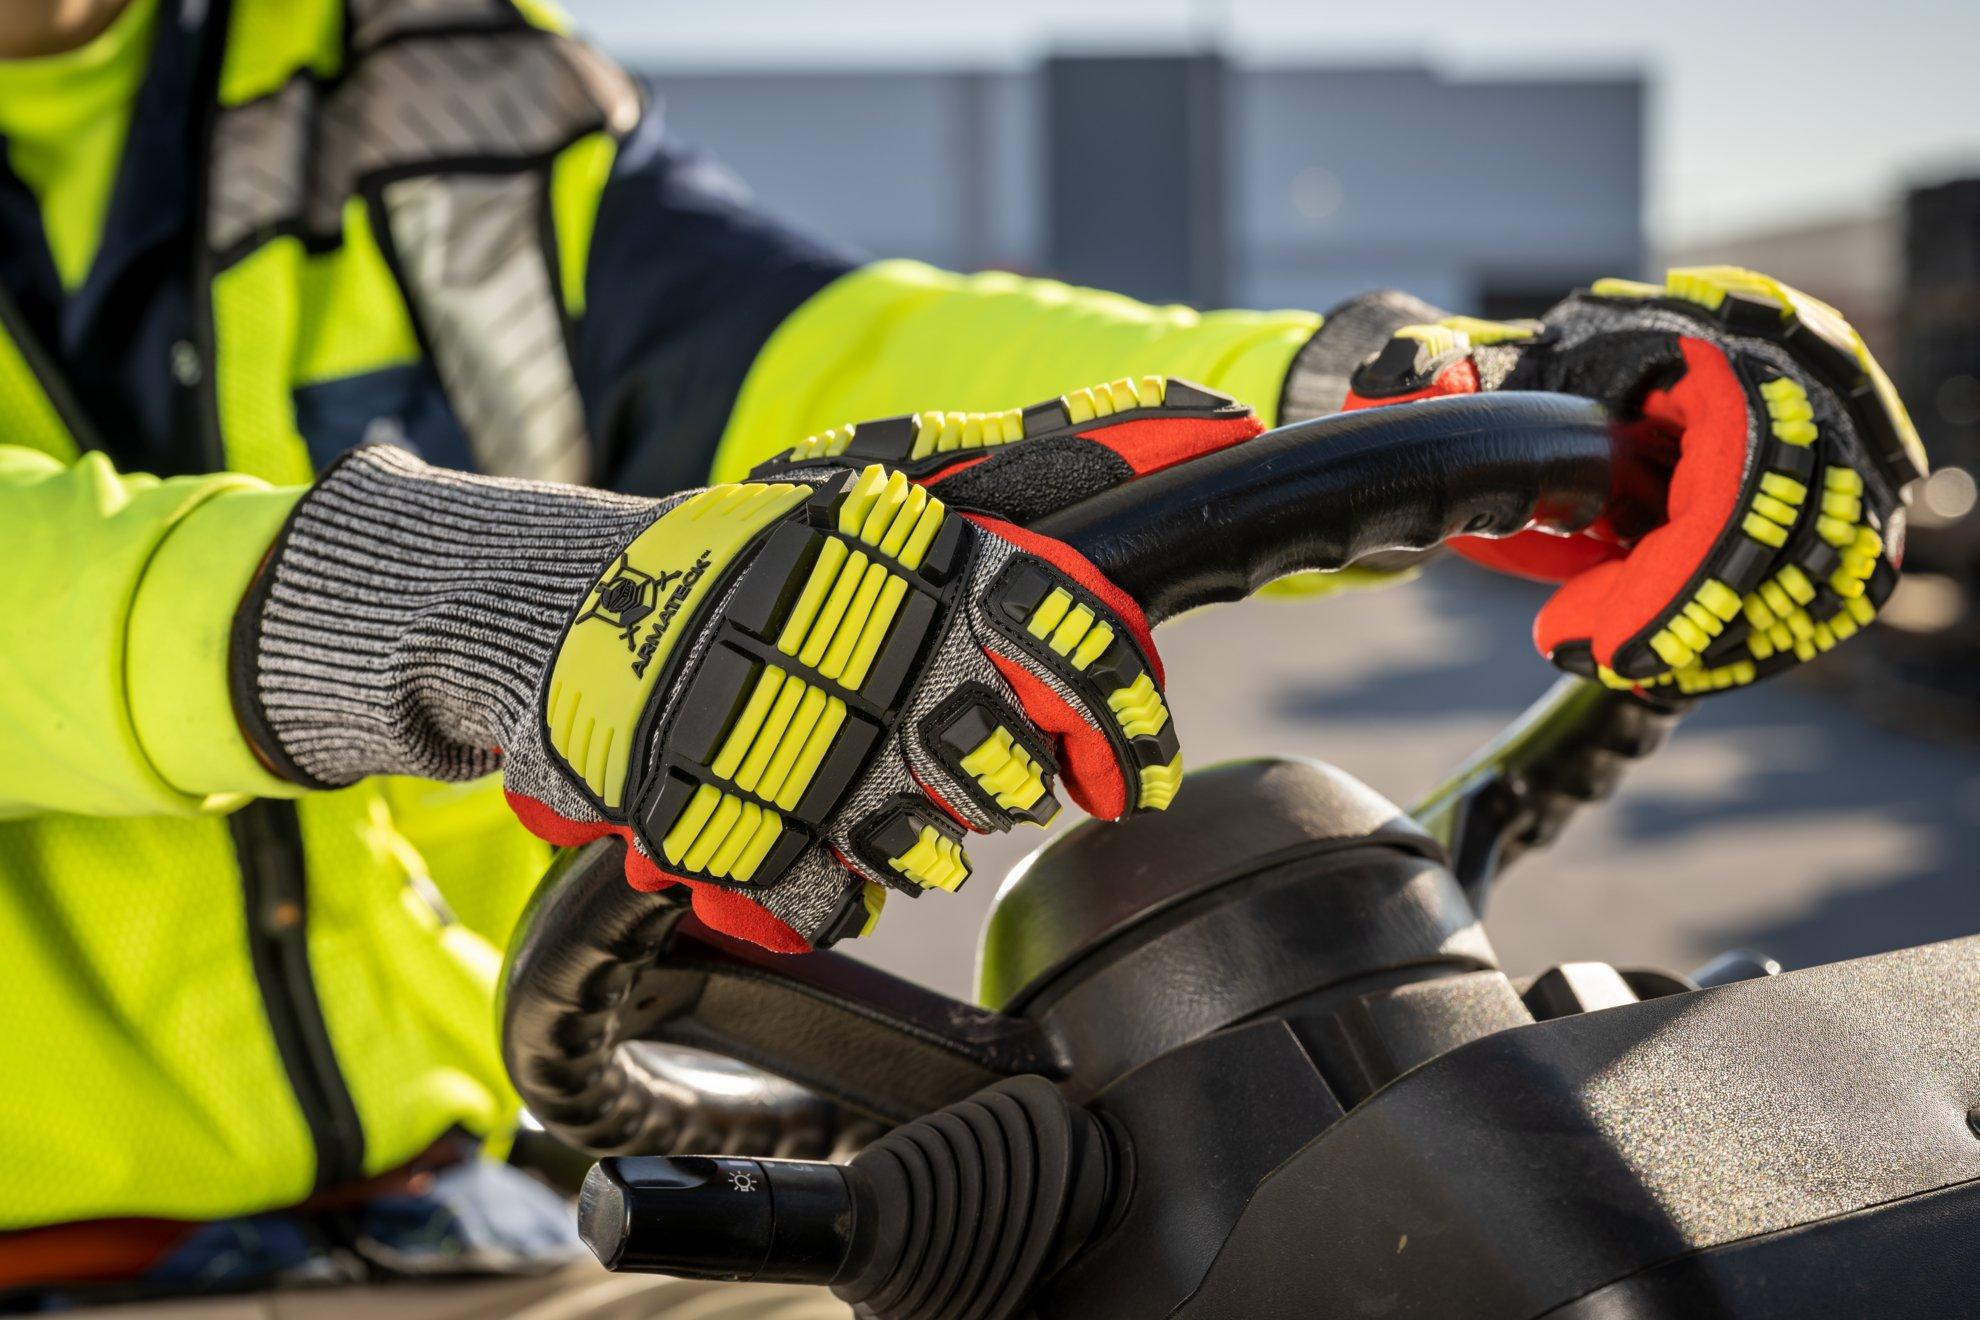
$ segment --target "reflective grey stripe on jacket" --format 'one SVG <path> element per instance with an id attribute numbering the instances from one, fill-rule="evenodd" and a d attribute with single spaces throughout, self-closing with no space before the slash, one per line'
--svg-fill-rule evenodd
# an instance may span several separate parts
<path id="1" fill-rule="evenodd" d="M 373 198 L 374 223 L 481 471 L 578 482 L 589 474 L 585 420 L 565 339 L 548 222 L 547 163 L 558 151 L 593 131 L 628 132 L 639 113 L 638 95 L 625 76 L 578 41 L 518 24 L 509 6 L 442 0 L 387 5 L 375 2 L 356 6 L 350 68 L 326 83 L 303 72 L 268 97 L 222 111 L 216 127 L 208 242 L 224 264 L 282 233 L 322 246 L 336 242 L 346 201 L 355 196 Z"/>

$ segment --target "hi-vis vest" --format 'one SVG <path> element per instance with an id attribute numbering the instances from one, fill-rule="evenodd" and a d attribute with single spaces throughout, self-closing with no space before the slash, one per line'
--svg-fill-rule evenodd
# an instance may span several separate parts
<path id="1" fill-rule="evenodd" d="M 515 1112 L 494 1044 L 491 994 L 500 943 L 548 856 L 508 815 L 496 786 L 370 781 L 348 790 L 188 817 L 33 816 L 0 824 L 0 1229 L 110 1216 L 209 1219 L 278 1205 L 402 1164 L 452 1127 L 499 1135 Z M 638 99 L 623 75 L 523 4 L 481 0 L 214 0 L 205 21 L 216 46 L 195 297 L 205 462 L 288 485 L 307 481 L 330 447 L 361 436 L 303 424 L 304 407 L 363 407 L 354 430 L 375 438 L 443 426 L 483 472 L 571 480 L 586 477 L 585 427 L 568 349 L 596 204 Z M 96 442 L 16 316 L 0 341 L 0 437 L 71 458 Z"/>

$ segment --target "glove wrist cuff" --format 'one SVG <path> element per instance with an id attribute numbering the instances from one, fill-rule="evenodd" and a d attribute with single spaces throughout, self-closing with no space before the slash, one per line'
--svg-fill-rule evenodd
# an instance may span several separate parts
<path id="1" fill-rule="evenodd" d="M 1278 423 L 1284 425 L 1340 411 L 1348 394 L 1353 371 L 1386 344 L 1404 326 L 1436 322 L 1450 314 L 1412 296 L 1394 291 L 1380 291 L 1354 297 L 1327 312 L 1320 327 L 1294 357 L 1281 394 Z"/>
<path id="2" fill-rule="evenodd" d="M 379 444 L 352 451 L 326 471 L 298 504 L 237 615 L 232 662 L 236 707 L 250 736 L 286 776 L 314 787 L 339 786 L 378 773 L 463 781 L 498 769 L 501 749 L 535 708 L 541 673 L 570 614 L 608 560 L 666 507 L 662 504 L 570 486 L 479 477 L 429 466 L 403 449 Z"/>

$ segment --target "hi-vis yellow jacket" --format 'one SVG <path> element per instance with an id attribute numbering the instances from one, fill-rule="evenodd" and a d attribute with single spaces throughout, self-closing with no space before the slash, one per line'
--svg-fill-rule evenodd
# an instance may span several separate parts
<path id="1" fill-rule="evenodd" d="M 1310 314 L 1198 313 L 1001 275 L 961 277 L 905 261 L 857 265 L 765 221 L 709 165 L 672 149 L 632 83 L 525 0 L 166 0 L 162 21 L 197 50 L 200 156 L 188 163 L 190 335 L 175 346 L 172 379 L 191 405 L 166 479 L 144 474 L 6 298 L 0 300 L 0 1016 L 0 1229 L 107 1216 L 218 1217 L 276 1206 L 404 1162 L 452 1126 L 500 1138 L 515 1110 L 495 1049 L 490 991 L 501 942 L 547 857 L 511 820 L 493 786 L 380 781 L 308 796 L 270 776 L 242 742 L 227 697 L 228 636 L 235 604 L 299 490 L 342 447 L 382 435 L 461 467 L 654 491 L 737 475 L 763 454 L 832 424 L 923 407 L 1000 408 L 1114 376 L 1158 372 L 1193 378 L 1272 411 L 1290 359 L 1318 323 Z"/>

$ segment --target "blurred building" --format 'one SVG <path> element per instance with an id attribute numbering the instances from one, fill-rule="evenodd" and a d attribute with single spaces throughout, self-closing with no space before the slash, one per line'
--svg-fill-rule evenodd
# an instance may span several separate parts
<path id="1" fill-rule="evenodd" d="M 1449 307 L 1503 314 L 1535 312 L 1576 282 L 1642 269 L 1644 86 L 1639 78 L 1452 80 L 1424 67 L 1247 67 L 1209 56 L 1058 56 L 1026 71 L 850 72 L 649 70 L 676 135 L 720 155 L 774 211 L 875 254 L 913 256 L 960 269 L 995 267 L 1050 274 L 1163 300 L 1319 308 L 1369 286 L 1401 286 Z"/>
<path id="2" fill-rule="evenodd" d="M 1914 499 L 1906 579 L 1899 593 L 1914 605 L 1894 620 L 1913 632 L 1912 645 L 1899 652 L 1893 679 L 1918 695 L 1918 705 L 1940 726 L 1955 719 L 1969 736 L 1980 735 L 1980 541 L 1975 475 L 1980 472 L 1980 179 L 1963 178 L 1915 188 L 1905 197 L 1902 212 L 1902 275 L 1898 287 L 1898 357 L 1892 375 L 1907 400 L 1936 470 Z"/>
<path id="3" fill-rule="evenodd" d="M 1904 206 L 1900 360 L 1896 379 L 1906 392 L 1922 433 L 1937 464 L 1958 464 L 1970 472 L 1980 470 L 1980 179 L 1966 178 L 1914 189 Z"/>

